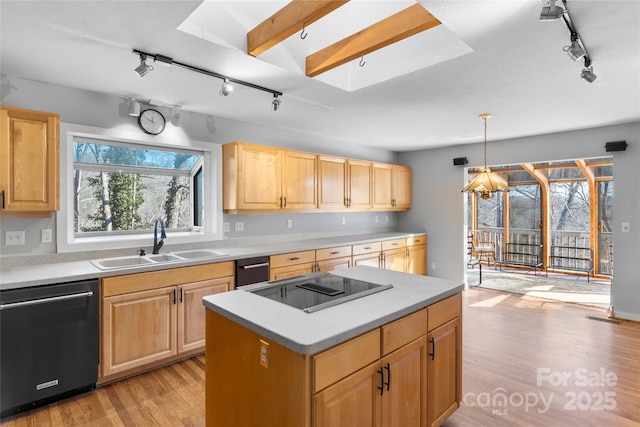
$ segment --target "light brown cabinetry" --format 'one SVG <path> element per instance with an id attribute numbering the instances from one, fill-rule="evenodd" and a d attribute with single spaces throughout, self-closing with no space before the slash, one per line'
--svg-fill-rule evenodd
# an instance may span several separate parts
<path id="1" fill-rule="evenodd" d="M 223 208 L 226 213 L 233 213 L 282 210 L 313 210 L 317 208 L 316 154 L 281 149 L 239 142 L 235 142 L 223 145 Z"/>
<path id="2" fill-rule="evenodd" d="M 212 311 L 207 310 L 207 329 L 212 332 L 207 339 L 206 419 L 209 427 L 269 425 L 288 425 L 318 427 L 365 426 L 435 426 L 443 422 L 457 407 L 461 399 L 461 296 L 457 294 L 318 353 L 310 355 L 298 354 Z M 260 364 L 258 353 L 260 340 L 269 342 L 269 361 L 266 367 Z M 249 410 L 245 402 L 251 402 Z"/>
<path id="3" fill-rule="evenodd" d="M 411 206 L 411 169 L 408 167 L 387 164 L 373 163 L 373 205 L 374 209 L 383 210 L 408 210 Z"/>
<path id="4" fill-rule="evenodd" d="M 362 244 L 352 246 L 353 256 L 353 265 L 356 266 L 372 266 L 370 267 L 380 268 L 382 242 L 374 242 L 370 243 Z"/>
<path id="5" fill-rule="evenodd" d="M 282 254 L 271 256 L 269 261 L 270 267 L 270 272 L 269 274 L 270 280 L 277 280 L 311 273 L 315 271 L 315 253 L 314 249 L 309 251 L 305 251 Z"/>
<path id="6" fill-rule="evenodd" d="M 333 210 L 351 209 L 356 211 L 369 210 L 372 205 L 371 183 L 372 175 L 372 163 L 363 161 L 330 156 L 318 155 L 318 173 L 319 201 L 318 205 L 320 209 Z"/>
<path id="7" fill-rule="evenodd" d="M 461 295 L 457 294 L 433 305 L 428 308 L 429 322 L 429 332 L 427 336 L 429 345 L 428 368 L 428 426 L 433 427 L 438 427 L 459 407 L 459 403 L 462 399 L 462 364 Z"/>
<path id="8" fill-rule="evenodd" d="M 0 111 L 0 188 L 2 199 L 1 211 L 4 218 L 19 217 L 49 217 L 51 212 L 59 209 L 59 115 L 55 114 L 1 106 Z"/>
<path id="9" fill-rule="evenodd" d="M 406 239 L 395 239 L 395 240 L 382 241 L 381 268 L 402 272 L 405 272 L 406 266 Z"/>
<path id="10" fill-rule="evenodd" d="M 201 301 L 202 296 L 214 293 L 227 291 L 232 288 L 234 280 L 233 275 L 234 268 L 233 261 L 209 265 L 178 268 L 162 271 L 133 274 L 106 278 L 102 279 L 101 340 L 101 368 L 103 377 L 125 373 L 130 374 L 158 363 L 176 358 L 182 354 L 186 356 L 204 350 L 205 326 L 205 309 Z"/>
<path id="11" fill-rule="evenodd" d="M 411 237 L 406 239 L 407 248 L 406 249 L 406 272 L 414 274 L 425 275 L 427 274 L 427 245 L 426 247 L 427 240 L 426 236 L 418 236 L 416 237 Z"/>
<path id="12" fill-rule="evenodd" d="M 316 250 L 315 256 L 316 262 L 316 271 L 325 272 L 352 267 L 352 246 L 342 246 L 344 247 L 339 247 Z"/>

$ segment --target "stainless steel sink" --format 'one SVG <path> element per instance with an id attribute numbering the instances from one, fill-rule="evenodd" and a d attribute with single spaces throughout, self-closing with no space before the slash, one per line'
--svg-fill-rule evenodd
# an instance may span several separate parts
<path id="1" fill-rule="evenodd" d="M 199 249 L 197 250 L 190 250 L 171 253 L 155 254 L 143 256 L 138 255 L 99 259 L 89 261 L 94 265 L 100 269 L 105 270 L 141 266 L 148 266 L 154 264 L 163 263 L 182 262 L 195 259 L 217 258 L 215 257 L 225 256 L 225 254 L 216 251 L 205 249 Z"/>
<path id="2" fill-rule="evenodd" d="M 184 251 L 172 252 L 172 254 L 180 257 L 186 259 L 210 258 L 221 257 L 227 255 L 213 250 L 205 249 L 198 249 L 196 250 L 190 250 Z"/>
<path id="3" fill-rule="evenodd" d="M 104 270 L 118 268 L 128 267 L 132 267 L 144 265 L 148 265 L 154 263 L 149 259 L 142 256 L 128 256 L 126 257 L 121 257 L 95 260 L 91 260 L 91 263 L 97 267 Z"/>

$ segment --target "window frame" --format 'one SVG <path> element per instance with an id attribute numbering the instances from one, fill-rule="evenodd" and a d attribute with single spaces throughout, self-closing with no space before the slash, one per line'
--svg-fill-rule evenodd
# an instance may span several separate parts
<path id="1" fill-rule="evenodd" d="M 60 193 L 60 210 L 57 214 L 56 228 L 57 252 L 59 253 L 134 248 L 144 248 L 152 246 L 153 241 L 152 232 L 139 232 L 103 234 L 90 236 L 75 236 L 73 220 L 73 202 L 74 142 L 76 138 L 90 140 L 155 147 L 159 149 L 198 151 L 204 153 L 201 162 L 203 178 L 202 187 L 203 226 L 194 226 L 189 230 L 172 231 L 167 229 L 166 245 L 211 241 L 222 239 L 221 184 L 221 145 L 185 140 L 187 137 L 177 138 L 177 143 L 169 143 L 166 139 L 109 129 L 61 123 L 60 128 L 60 152 L 61 160 Z M 192 171 L 189 178 L 193 180 L 194 175 Z"/>

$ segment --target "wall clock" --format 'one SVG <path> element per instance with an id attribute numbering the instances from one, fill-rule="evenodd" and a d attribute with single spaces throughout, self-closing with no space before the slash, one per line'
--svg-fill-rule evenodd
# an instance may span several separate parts
<path id="1" fill-rule="evenodd" d="M 140 127 L 145 133 L 153 135 L 157 135 L 161 133 L 165 128 L 166 122 L 165 118 L 162 113 L 154 109 L 146 109 L 139 114 L 138 121 Z"/>

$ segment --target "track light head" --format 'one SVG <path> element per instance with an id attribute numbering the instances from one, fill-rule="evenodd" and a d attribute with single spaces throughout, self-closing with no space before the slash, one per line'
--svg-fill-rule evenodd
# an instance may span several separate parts
<path id="1" fill-rule="evenodd" d="M 136 73 L 139 77 L 142 77 L 154 69 L 153 66 L 147 65 L 145 61 L 146 61 L 147 57 L 145 54 L 140 54 L 140 65 L 134 69 Z"/>
<path id="2" fill-rule="evenodd" d="M 554 21 L 560 19 L 564 13 L 564 9 L 556 4 L 556 0 L 549 0 L 548 4 L 543 7 L 540 16 L 540 21 Z"/>
<path id="3" fill-rule="evenodd" d="M 222 86 L 219 92 L 220 96 L 227 96 L 231 93 L 232 93 L 234 89 L 229 80 L 230 79 L 224 79 Z"/>
<path id="4" fill-rule="evenodd" d="M 134 117 L 138 117 L 140 115 L 140 111 L 141 107 L 139 102 L 133 99 L 130 99 L 129 104 L 129 115 Z"/>
<path id="5" fill-rule="evenodd" d="M 587 66 L 589 67 L 584 68 L 581 73 L 581 78 L 590 83 L 591 83 L 596 80 L 597 76 L 593 73 L 593 69 L 591 66 Z"/>
<path id="6" fill-rule="evenodd" d="M 278 95 L 279 94 L 274 94 L 274 98 L 272 102 L 273 109 L 274 111 L 278 111 L 279 108 L 281 103 L 281 100 L 279 100 Z"/>
<path id="7" fill-rule="evenodd" d="M 565 50 L 570 57 L 575 61 L 576 61 L 585 56 L 586 52 L 585 51 L 577 40 L 573 40 L 570 46 L 565 46 L 564 50 Z"/>

